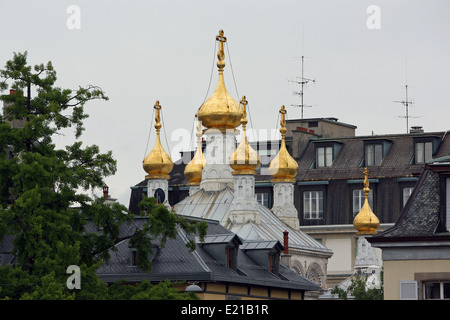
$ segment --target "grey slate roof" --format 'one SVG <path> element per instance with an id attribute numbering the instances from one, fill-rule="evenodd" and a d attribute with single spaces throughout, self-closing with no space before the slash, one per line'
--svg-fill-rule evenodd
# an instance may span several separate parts
<path id="1" fill-rule="evenodd" d="M 305 233 L 300 230 L 293 230 L 273 214 L 271 210 L 264 206 L 259 204 L 257 208 L 261 218 L 261 223 L 248 222 L 243 224 L 238 223 L 234 224 L 229 221 L 229 212 L 234 196 L 233 190 L 227 187 L 220 191 L 206 191 L 202 189 L 181 201 L 174 206 L 176 213 L 181 215 L 217 220 L 225 227 L 245 240 L 277 240 L 283 243 L 283 232 L 287 230 L 289 233 L 289 245 L 290 249 L 306 250 L 331 256 L 332 251 Z"/>
<path id="2" fill-rule="evenodd" d="M 139 267 L 130 265 L 131 250 L 128 244 L 128 240 L 124 240 L 116 246 L 118 252 L 113 252 L 109 262 L 102 265 L 97 272 L 104 281 L 112 281 L 123 279 L 130 281 L 141 281 L 146 279 L 152 281 L 163 281 L 167 279 L 174 281 L 224 281 L 230 283 L 236 283 L 266 286 L 299 290 L 319 290 L 320 288 L 314 283 L 299 275 L 280 263 L 279 275 L 275 275 L 267 270 L 265 266 L 259 265 L 242 250 L 238 250 L 237 270 L 232 270 L 214 258 L 199 244 L 194 252 L 190 252 L 185 246 L 187 239 L 194 236 L 187 234 L 179 227 L 177 239 L 168 239 L 164 247 L 160 247 L 155 251 L 155 255 L 152 260 L 152 273 L 143 272 Z M 233 239 L 236 235 L 220 225 L 219 221 L 205 220 L 208 224 L 208 234 L 206 238 L 210 243 L 222 243 L 227 240 Z M 127 231 L 132 232 L 133 228 L 145 222 L 145 218 L 136 218 Z"/>
<path id="3" fill-rule="evenodd" d="M 441 231 L 440 224 L 440 213 L 443 193 L 441 189 L 440 174 L 440 166 L 445 172 L 450 172 L 450 156 L 445 156 L 440 158 L 431 160 L 425 167 L 415 188 L 404 208 L 399 218 L 393 227 L 372 237 L 369 242 L 377 242 L 394 238 L 398 239 L 405 238 L 405 239 L 424 238 L 449 237 L 449 233 Z"/>
<path id="4" fill-rule="evenodd" d="M 377 140 L 387 140 L 391 142 L 388 152 L 379 166 L 370 166 L 370 177 L 399 177 L 415 175 L 420 175 L 423 168 L 422 164 L 417 165 L 412 162 L 414 155 L 414 138 L 426 136 L 432 136 L 441 138 L 442 142 L 435 156 L 446 155 L 450 154 L 450 141 L 445 132 L 436 132 L 438 133 L 416 134 L 382 135 L 368 136 L 362 136 L 346 138 L 335 138 L 311 140 L 299 162 L 299 171 L 296 179 L 301 181 L 343 179 L 361 179 L 361 170 L 364 157 L 364 141 Z M 313 168 L 315 157 L 315 142 L 337 142 L 342 146 L 331 167 L 327 168 Z"/>
<path id="5" fill-rule="evenodd" d="M 439 222 L 440 195 L 439 188 L 439 174 L 435 173 L 430 170 L 424 170 L 424 171 L 415 189 L 396 224 L 391 228 L 373 237 L 402 237 L 425 236 L 429 236 L 433 235 Z"/>

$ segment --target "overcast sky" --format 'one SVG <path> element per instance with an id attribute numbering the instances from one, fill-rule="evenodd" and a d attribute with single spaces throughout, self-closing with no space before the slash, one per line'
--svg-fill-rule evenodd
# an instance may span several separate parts
<path id="1" fill-rule="evenodd" d="M 217 82 L 215 37 L 222 28 L 227 36 L 225 78 L 228 91 L 238 101 L 243 94 L 247 97 L 252 128 L 260 137 L 278 127 L 277 119 L 280 106 L 286 105 L 289 119 L 300 118 L 300 109 L 291 105 L 300 103 L 300 97 L 292 93 L 299 89 L 290 81 L 301 75 L 301 55 L 305 56 L 304 77 L 315 79 L 305 90 L 305 104 L 313 106 L 304 109 L 304 117 L 334 117 L 345 123 L 357 126 L 356 135 L 406 133 L 405 107 L 394 100 L 405 100 L 405 85 L 409 84 L 410 126 L 420 125 L 428 132 L 449 130 L 450 98 L 448 93 L 450 69 L 450 1 L 375 0 L 269 1 L 217 1 L 213 0 L 167 1 L 82 1 L 10 1 L 0 0 L 0 69 L 17 52 L 28 51 L 30 65 L 52 61 L 57 73 L 59 87 L 75 89 L 92 84 L 100 86 L 110 98 L 108 102 L 96 101 L 86 104 L 86 111 L 90 116 L 86 121 L 86 130 L 81 139 L 86 144 L 98 144 L 103 152 L 111 150 L 118 163 L 118 170 L 115 176 L 106 179 L 111 195 L 128 207 L 131 186 L 143 180 L 142 159 L 153 147 L 155 135 L 152 125 L 153 104 L 158 99 L 163 109 L 163 145 L 176 161 L 178 150 L 188 148 L 195 113 L 206 97 L 211 95 Z M 74 142 L 71 130 L 64 139 L 57 140 L 60 145 Z"/>

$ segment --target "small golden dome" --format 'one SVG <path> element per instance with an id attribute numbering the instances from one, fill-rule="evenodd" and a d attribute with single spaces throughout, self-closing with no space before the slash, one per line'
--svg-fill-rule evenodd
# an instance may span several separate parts
<path id="1" fill-rule="evenodd" d="M 269 173 L 274 177 L 273 182 L 293 182 L 295 181 L 294 177 L 298 174 L 298 164 L 296 160 L 290 155 L 286 148 L 285 141 L 286 125 L 285 116 L 286 112 L 284 104 L 280 110 L 281 117 L 280 126 L 281 124 L 280 132 L 282 137 L 281 146 L 279 152 L 274 159 L 270 162 L 269 167 Z"/>
<path id="2" fill-rule="evenodd" d="M 246 106 L 248 103 L 246 100 L 245 95 L 241 101 L 242 107 L 243 105 L 242 111 L 243 110 L 241 122 L 243 130 L 242 138 L 239 145 L 230 156 L 229 161 L 230 165 L 234 170 L 232 174 L 255 174 L 255 169 L 257 169 L 260 163 L 259 155 L 250 145 L 247 139 L 246 134 L 246 127 L 247 123 L 246 114 Z"/>
<path id="3" fill-rule="evenodd" d="M 197 134 L 196 132 L 197 140 L 197 149 L 195 154 L 191 161 L 186 165 L 184 172 L 185 176 L 190 182 L 188 185 L 199 185 L 201 181 L 202 175 L 202 171 L 206 163 L 205 157 L 202 152 L 202 140 L 201 142 L 202 131 L 200 122 L 197 122 Z"/>
<path id="4" fill-rule="evenodd" d="M 372 210 L 369 204 L 368 199 L 369 191 L 370 193 L 368 178 L 369 173 L 367 167 L 364 170 L 365 179 L 364 177 L 364 186 L 365 200 L 363 206 L 360 211 L 355 217 L 353 222 L 354 228 L 358 231 L 357 234 L 375 234 L 377 229 L 380 224 L 379 220 Z"/>
<path id="5" fill-rule="evenodd" d="M 242 115 L 241 109 L 237 101 L 231 97 L 226 88 L 224 82 L 223 71 L 225 64 L 224 60 L 225 54 L 223 48 L 223 44 L 227 39 L 223 35 L 223 30 L 220 30 L 216 40 L 219 41 L 218 61 L 217 65 L 219 69 L 219 80 L 215 91 L 210 98 L 205 101 L 199 109 L 197 114 L 198 118 L 202 125 L 208 128 L 225 129 L 233 129 L 239 126 Z"/>
<path id="6" fill-rule="evenodd" d="M 143 161 L 143 169 L 149 174 L 144 178 L 148 179 L 152 179 L 159 178 L 168 179 L 170 178 L 169 174 L 172 170 L 174 165 L 171 158 L 164 150 L 161 144 L 160 137 L 161 122 L 160 113 L 161 106 L 159 105 L 159 101 L 156 101 L 154 108 L 156 111 L 154 128 L 155 127 L 157 134 L 155 145 L 152 151 L 147 155 Z"/>

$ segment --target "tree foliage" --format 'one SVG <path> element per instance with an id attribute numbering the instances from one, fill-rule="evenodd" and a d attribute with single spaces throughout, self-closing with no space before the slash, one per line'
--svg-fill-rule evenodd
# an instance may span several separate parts
<path id="1" fill-rule="evenodd" d="M 97 145 L 86 146 L 79 140 L 84 130 L 83 122 L 88 116 L 84 109 L 85 104 L 93 100 L 109 100 L 100 88 L 95 86 L 80 87 L 76 90 L 64 89 L 56 86 L 56 72 L 50 62 L 32 67 L 27 64 L 27 53 L 16 53 L 0 72 L 0 90 L 14 89 L 14 94 L 5 94 L 0 97 L 5 103 L 4 113 L 0 120 L 0 242 L 13 238 L 12 249 L 16 259 L 13 264 L 0 267 L 0 298 L 15 299 L 96 299 L 110 297 L 112 292 L 118 293 L 120 287 L 130 291 L 129 287 L 115 285 L 112 291 L 100 280 L 96 273 L 97 268 L 110 258 L 110 253 L 121 239 L 119 231 L 122 224 L 130 223 L 135 217 L 120 203 L 106 204 L 103 198 L 89 197 L 87 190 L 94 190 L 104 185 L 104 178 L 115 173 L 117 164 L 110 151 L 102 153 Z M 152 269 L 147 253 L 156 237 L 176 237 L 176 226 L 182 224 L 191 231 L 204 232 L 204 226 L 197 229 L 196 225 L 182 220 L 176 215 L 150 199 L 144 199 L 140 210 L 149 218 L 144 228 L 129 236 L 131 243 L 139 250 L 139 266 L 148 272 Z M 81 267 L 83 290 L 70 291 L 66 286 L 66 269 L 70 264 Z M 64 148 L 57 148 L 53 142 L 54 136 L 69 128 L 74 129 L 74 142 Z M 149 284 L 136 285 L 133 297 L 150 298 L 148 291 Z M 9 123 L 14 120 L 21 120 L 23 125 L 13 128 Z M 160 288 L 168 288 L 168 284 L 162 284 Z"/>
<path id="2" fill-rule="evenodd" d="M 343 300 L 347 300 L 349 296 L 352 296 L 354 300 L 383 300 L 383 287 L 379 288 L 368 288 L 366 283 L 367 279 L 367 275 L 356 275 L 352 277 L 350 285 L 344 290 L 336 285 L 331 291 L 332 294 L 337 294 L 338 298 Z"/>

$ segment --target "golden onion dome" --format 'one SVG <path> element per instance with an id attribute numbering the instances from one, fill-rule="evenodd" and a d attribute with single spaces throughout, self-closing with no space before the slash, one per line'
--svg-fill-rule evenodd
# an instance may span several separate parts
<path id="1" fill-rule="evenodd" d="M 161 106 L 159 105 L 159 101 L 156 101 L 154 108 L 156 111 L 154 128 L 155 127 L 157 134 L 155 145 L 152 151 L 144 158 L 143 163 L 143 169 L 147 172 L 146 179 L 152 179 L 159 178 L 168 179 L 170 178 L 169 174 L 172 170 L 174 165 L 170 156 L 166 153 L 161 144 L 160 137 L 161 122 L 160 113 Z"/>
<path id="2" fill-rule="evenodd" d="M 367 167 L 364 170 L 365 179 L 364 177 L 364 186 L 365 200 L 363 206 L 360 211 L 355 217 L 353 222 L 354 228 L 358 231 L 357 234 L 375 234 L 377 229 L 380 224 L 379 220 L 372 210 L 369 204 L 368 199 L 369 191 L 370 193 L 368 178 L 369 173 Z"/>
<path id="3" fill-rule="evenodd" d="M 200 122 L 197 122 L 197 134 L 196 132 L 197 140 L 197 149 L 195 154 L 191 161 L 186 165 L 184 172 L 186 178 L 190 181 L 188 185 L 199 185 L 201 181 L 202 175 L 202 171 L 206 163 L 206 161 L 202 151 L 202 140 L 201 142 L 202 131 Z"/>
<path id="4" fill-rule="evenodd" d="M 285 110 L 285 106 L 283 105 L 280 110 L 281 118 L 280 124 L 281 126 L 280 131 L 282 139 L 280 149 L 278 153 L 274 159 L 270 162 L 269 167 L 269 173 L 275 178 L 271 181 L 278 182 L 291 182 L 295 181 L 294 177 L 298 174 L 298 164 L 296 160 L 290 155 L 286 148 L 285 140 L 286 126 L 285 115 L 287 111 Z"/>
<path id="5" fill-rule="evenodd" d="M 220 30 L 216 39 L 219 43 L 218 60 L 217 65 L 219 69 L 219 78 L 217 86 L 214 93 L 202 104 L 197 113 L 198 119 L 206 128 L 227 129 L 233 129 L 239 126 L 242 115 L 242 112 L 238 102 L 229 94 L 225 86 L 223 74 L 223 70 L 225 66 L 224 58 L 226 57 L 223 48 L 223 44 L 228 40 L 223 35 L 223 30 Z"/>
<path id="6" fill-rule="evenodd" d="M 239 145 L 230 156 L 229 161 L 230 165 L 234 170 L 232 174 L 255 174 L 255 169 L 257 169 L 260 163 L 259 155 L 250 145 L 247 139 L 246 134 L 246 127 L 247 123 L 246 114 L 246 106 L 248 103 L 244 95 L 241 101 L 242 106 L 242 117 L 241 122 L 243 130 L 242 137 L 241 141 Z"/>

